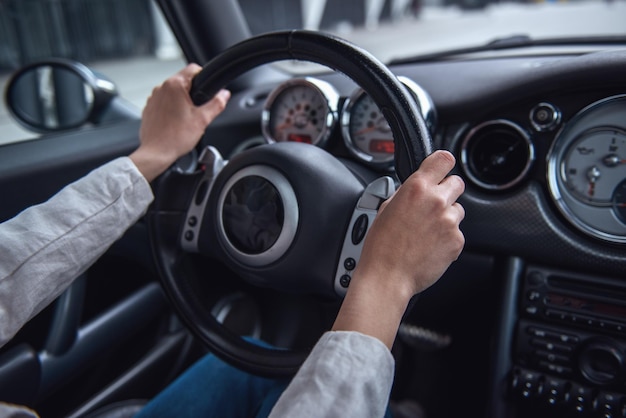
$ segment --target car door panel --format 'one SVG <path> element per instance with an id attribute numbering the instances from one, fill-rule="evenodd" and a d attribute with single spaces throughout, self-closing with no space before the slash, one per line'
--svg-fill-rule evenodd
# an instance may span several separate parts
<path id="1" fill-rule="evenodd" d="M 165 385 L 188 362 L 189 334 L 175 319 L 157 280 L 153 267 L 147 230 L 140 220 L 92 267 L 52 304 L 33 319 L 0 351 L 0 400 L 31 406 L 44 416 L 56 416 L 60 411 L 79 414 L 105 403 L 137 396 L 150 397 Z M 138 145 L 139 119 L 130 118 L 124 121 L 110 122 L 65 132 L 43 135 L 39 138 L 0 146 L 0 195 L 4 196 L 0 211 L 0 220 L 9 219 L 27 207 L 43 202 L 63 187 L 104 163 L 133 151 Z"/>

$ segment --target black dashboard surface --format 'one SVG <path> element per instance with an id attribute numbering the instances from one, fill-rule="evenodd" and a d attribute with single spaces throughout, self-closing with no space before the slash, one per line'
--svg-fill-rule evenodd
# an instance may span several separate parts
<path id="1" fill-rule="evenodd" d="M 469 249 L 492 254 L 522 257 L 526 260 L 558 267 L 617 276 L 626 269 L 626 254 L 623 244 L 600 239 L 581 232 L 558 210 L 548 188 L 547 167 L 551 146 L 559 134 L 582 109 L 606 98 L 626 93 L 626 81 L 622 75 L 626 62 L 626 51 L 615 50 L 587 54 L 488 56 L 392 66 L 394 74 L 405 76 L 419 84 L 431 97 L 437 114 L 437 124 L 433 133 L 434 147 L 449 149 L 457 156 L 457 172 L 466 179 L 467 186 L 462 202 L 466 209 L 466 218 L 462 224 Z M 472 129 L 484 123 L 503 120 L 513 124 L 526 135 L 533 149 L 533 157 L 526 172 L 510 187 L 489 189 L 473 181 L 461 159 L 463 141 Z M 211 140 L 231 152 L 234 131 L 242 142 L 260 140 L 260 116 L 265 99 L 278 84 L 271 84 L 246 90 L 233 96 L 238 106 L 229 108 L 212 129 Z M 540 103 L 548 103 L 558 110 L 560 120 L 548 130 L 534 128 L 530 116 L 531 110 Z M 341 74 L 312 74 L 312 77 L 331 83 L 344 101 L 358 86 Z M 339 127 L 335 127 L 325 148 L 338 157 L 355 160 L 345 150 Z M 626 129 L 626 116 L 621 126 Z M 386 171 L 379 168 L 381 175 Z"/>

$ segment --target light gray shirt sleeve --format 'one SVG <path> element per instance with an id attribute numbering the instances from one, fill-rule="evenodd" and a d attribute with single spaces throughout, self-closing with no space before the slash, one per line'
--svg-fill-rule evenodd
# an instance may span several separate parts
<path id="1" fill-rule="evenodd" d="M 94 262 L 144 214 L 153 197 L 150 186 L 128 157 L 124 157 L 98 168 L 85 177 L 65 188 L 45 203 L 29 208 L 14 218 L 0 225 L 0 345 L 6 343 L 27 322 L 65 290 L 75 278 Z M 355 332 L 340 331 L 324 334 L 273 409 L 270 417 L 383 417 L 388 401 L 394 374 L 394 360 L 387 347 L 375 338 Z M 34 416 L 33 412 L 0 403 L 0 416 Z"/>
<path id="2" fill-rule="evenodd" d="M 344 331 L 332 331 L 324 334 L 318 342 L 290 384 L 281 396 L 270 414 L 270 418 L 287 417 L 317 418 L 326 417 L 337 417 L 382 418 L 385 413 L 394 377 L 394 359 L 387 347 L 376 338 L 356 332 Z"/>
<path id="3" fill-rule="evenodd" d="M 10 340 L 21 327 L 55 299 L 83 272 L 93 263 L 144 214 L 153 197 L 150 185 L 128 157 L 122 157 L 100 167 L 81 179 L 67 186 L 45 203 L 31 207 L 0 225 L 0 347 Z"/>

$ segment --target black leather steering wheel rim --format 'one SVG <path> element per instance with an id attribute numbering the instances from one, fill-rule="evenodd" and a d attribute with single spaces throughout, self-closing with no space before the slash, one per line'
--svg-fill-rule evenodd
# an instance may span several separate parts
<path id="1" fill-rule="evenodd" d="M 397 175 L 402 182 L 412 173 L 432 150 L 429 132 L 414 99 L 392 72 L 368 52 L 342 39 L 316 32 L 295 30 L 269 33 L 248 39 L 228 49 L 205 65 L 193 81 L 190 94 L 194 103 L 199 105 L 209 100 L 221 89 L 240 75 L 257 66 L 280 60 L 301 60 L 322 64 L 346 75 L 362 87 L 378 105 L 389 123 L 396 143 L 395 162 Z M 163 286 L 177 311 L 186 324 L 212 352 L 224 360 L 251 373 L 271 377 L 291 375 L 297 371 L 308 354 L 304 351 L 269 349 L 251 344 L 228 330 L 213 318 L 198 298 L 191 283 L 179 278 L 185 275 L 183 263 L 179 262 L 183 252 L 165 229 L 164 223 L 181 221 L 178 217 L 167 215 L 161 206 L 156 189 L 157 199 L 153 215 L 149 216 L 152 243 Z M 167 183 L 167 174 L 161 183 Z"/>
<path id="2" fill-rule="evenodd" d="M 348 76 L 365 90 L 379 107 L 390 125 L 396 146 L 395 159 L 395 170 L 402 183 L 416 170 L 423 159 L 432 152 L 432 145 L 427 127 L 415 101 L 394 74 L 383 64 L 367 51 L 338 37 L 313 31 L 294 30 L 268 33 L 244 41 L 228 49 L 205 65 L 202 70 L 193 80 L 191 91 L 192 100 L 198 105 L 207 102 L 224 86 L 240 75 L 259 65 L 281 60 L 295 60 L 308 61 L 324 65 Z"/>

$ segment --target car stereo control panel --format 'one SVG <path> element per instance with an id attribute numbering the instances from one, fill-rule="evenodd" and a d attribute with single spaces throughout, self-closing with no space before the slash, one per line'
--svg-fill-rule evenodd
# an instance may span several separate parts
<path id="1" fill-rule="evenodd" d="M 559 413 L 563 416 L 602 417 L 626 417 L 626 282 L 616 279 L 590 276 L 537 267 L 527 268 L 524 279 L 519 319 L 516 329 L 514 352 L 514 367 L 511 378 L 511 390 L 514 397 L 537 409 Z"/>

